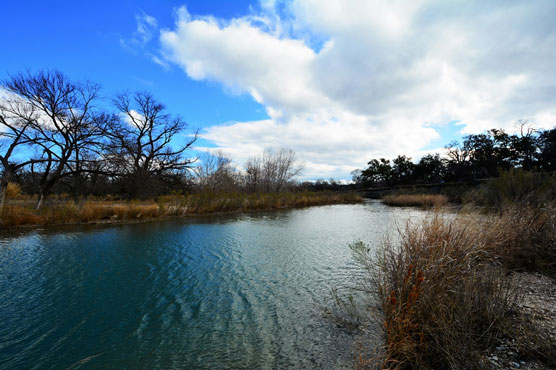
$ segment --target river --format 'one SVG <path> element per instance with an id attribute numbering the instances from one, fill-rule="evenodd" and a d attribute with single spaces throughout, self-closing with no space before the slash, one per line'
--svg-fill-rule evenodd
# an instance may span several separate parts
<path id="1" fill-rule="evenodd" d="M 259 369 L 311 368 L 334 369 L 352 367 L 354 353 L 352 333 L 339 327 L 322 313 L 330 301 L 330 289 L 354 286 L 354 265 L 348 245 L 360 239 L 375 247 L 385 235 L 407 221 L 420 219 L 426 212 L 414 209 L 391 208 L 374 201 L 356 205 L 334 205 L 284 211 L 184 219 L 124 225 L 68 227 L 0 234 L 0 369 L 216 369 L 220 368 Z"/>

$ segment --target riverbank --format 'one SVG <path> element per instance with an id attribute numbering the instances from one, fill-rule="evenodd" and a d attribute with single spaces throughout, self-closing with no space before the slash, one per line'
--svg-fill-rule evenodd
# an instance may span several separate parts
<path id="1" fill-rule="evenodd" d="M 556 276 L 556 214 L 554 205 L 547 204 L 541 209 L 522 207 L 506 208 L 502 215 L 468 213 L 449 218 L 437 213 L 425 222 L 401 229 L 399 237 L 385 242 L 376 254 L 364 242 L 351 245 L 356 260 L 367 271 L 362 289 L 377 302 L 376 310 L 368 317 L 368 321 L 380 322 L 383 329 L 384 346 L 374 355 L 360 358 L 358 368 L 386 368 L 390 369 L 435 368 L 459 369 L 474 368 L 513 368 L 521 367 L 543 369 L 556 367 L 556 340 L 550 333 L 556 326 L 556 316 L 553 311 L 554 289 L 541 289 L 530 292 L 531 286 L 554 286 L 554 280 L 545 275 Z"/>
<path id="2" fill-rule="evenodd" d="M 134 222 L 142 220 L 151 220 L 167 217 L 192 216 L 294 208 L 332 204 L 346 204 L 362 202 L 362 198 L 355 193 L 319 192 L 283 192 L 279 193 L 198 193 L 181 196 L 173 195 L 160 197 L 156 200 L 146 201 L 133 200 L 129 201 L 97 200 L 93 199 L 80 204 L 68 199 L 53 199 L 40 210 L 34 209 L 34 200 L 28 199 L 12 200 L 5 205 L 1 213 L 0 221 L 1 227 L 35 226 L 96 223 L 111 223 Z"/>

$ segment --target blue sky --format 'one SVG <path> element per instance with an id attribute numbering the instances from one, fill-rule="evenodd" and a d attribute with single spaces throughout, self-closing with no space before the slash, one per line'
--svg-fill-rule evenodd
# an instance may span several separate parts
<path id="1" fill-rule="evenodd" d="M 291 147 L 305 164 L 304 178 L 350 178 L 349 171 L 363 167 L 370 158 L 407 154 L 417 159 L 426 152 L 442 151 L 443 145 L 463 135 L 497 127 L 513 130 L 518 119 L 527 119 L 538 129 L 556 125 L 556 77 L 552 67 L 556 64 L 556 27 L 553 21 L 556 5 L 553 1 L 448 2 L 444 1 L 312 0 L 208 1 L 11 1 L 2 3 L 0 78 L 25 70 L 59 69 L 75 80 L 89 79 L 102 85 L 106 97 L 123 90 L 149 90 L 173 113 L 182 115 L 193 129 L 201 129 L 198 151 L 220 148 L 231 156 L 240 168 L 245 160 L 268 147 Z"/>
<path id="2" fill-rule="evenodd" d="M 264 108 L 247 95 L 231 96 L 215 83 L 193 81 L 176 68 L 165 69 L 155 63 L 145 55 L 146 49 L 133 51 L 122 47 L 120 40 L 131 38 L 137 27 L 136 15 L 148 14 L 156 18 L 160 27 L 171 27 L 174 23 L 173 10 L 185 3 L 176 1 L 95 1 L 91 2 L 73 1 L 7 1 L 2 4 L 3 18 L 0 27 L 5 51 L 0 61 L 2 77 L 28 69 L 32 71 L 54 68 L 58 69 L 77 80 L 87 79 L 101 84 L 106 95 L 125 90 L 149 90 L 174 113 L 183 115 L 193 128 L 233 121 L 261 119 L 267 117 Z M 249 11 L 252 2 L 242 1 L 187 1 L 187 7 L 199 14 L 208 14 L 228 18 L 242 15 Z"/>

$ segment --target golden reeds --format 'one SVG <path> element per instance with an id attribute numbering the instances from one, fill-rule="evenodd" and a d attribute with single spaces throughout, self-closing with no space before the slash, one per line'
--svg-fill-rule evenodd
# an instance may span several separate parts
<path id="1" fill-rule="evenodd" d="M 35 210 L 33 200 L 15 201 L 6 205 L 0 215 L 0 222 L 2 226 L 7 227 L 26 225 L 44 225 L 99 222 L 154 219 L 165 216 L 202 215 L 207 214 L 280 209 L 329 204 L 354 203 L 361 202 L 362 198 L 354 193 L 312 192 L 252 193 L 216 193 L 205 192 L 186 195 L 170 195 L 161 197 L 156 201 L 133 201 L 91 200 L 79 205 L 65 197 L 57 197 L 41 210 Z"/>

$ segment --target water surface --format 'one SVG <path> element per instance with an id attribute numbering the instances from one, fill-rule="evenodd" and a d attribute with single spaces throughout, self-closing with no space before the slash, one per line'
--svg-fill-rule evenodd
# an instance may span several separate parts
<path id="1" fill-rule="evenodd" d="M 324 317 L 323 312 L 332 287 L 354 286 L 354 265 L 347 245 L 360 239 L 374 245 L 387 233 L 410 218 L 419 219 L 425 212 L 413 209 L 388 208 L 374 201 L 358 205 L 338 205 L 277 212 L 177 220 L 118 226 L 69 228 L 0 235 L 0 369 L 83 369 L 306 368 L 334 369 L 352 367 L 352 334 Z"/>

